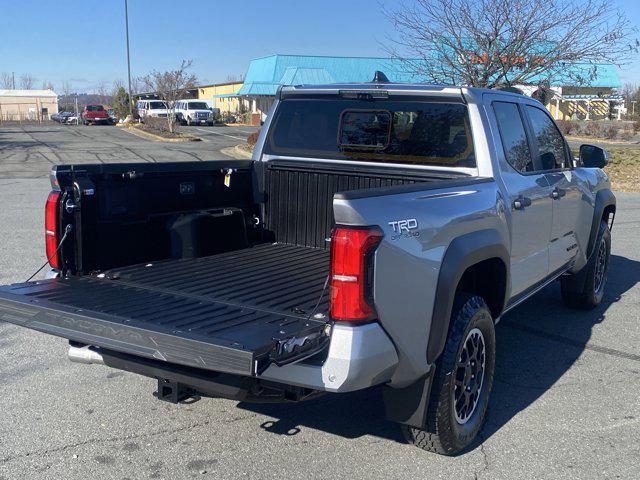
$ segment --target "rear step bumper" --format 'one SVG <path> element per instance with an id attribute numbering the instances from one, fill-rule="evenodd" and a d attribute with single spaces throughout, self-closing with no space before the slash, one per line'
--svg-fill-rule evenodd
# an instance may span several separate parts
<path id="1" fill-rule="evenodd" d="M 384 383 L 390 380 L 398 363 L 397 352 L 392 342 L 379 324 L 375 322 L 358 326 L 339 324 L 333 326 L 328 354 L 324 362 L 320 365 L 302 362 L 282 366 L 272 365 L 258 378 L 296 386 L 338 393 L 351 392 Z"/>
<path id="2" fill-rule="evenodd" d="M 320 391 L 339 393 L 355 391 L 386 382 L 390 379 L 398 362 L 397 353 L 391 341 L 377 322 L 359 326 L 351 326 L 340 324 L 334 326 L 327 357 L 322 364 L 299 362 L 280 367 L 273 365 L 256 378 Z M 106 364 L 101 354 L 88 346 L 80 347 L 71 345 L 69 349 L 68 357 L 72 362 L 88 364 Z M 181 382 L 190 382 L 182 376 Z"/>

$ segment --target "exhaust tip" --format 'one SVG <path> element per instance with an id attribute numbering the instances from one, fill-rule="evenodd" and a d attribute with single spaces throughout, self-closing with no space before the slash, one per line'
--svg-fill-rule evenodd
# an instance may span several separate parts
<path id="1" fill-rule="evenodd" d="M 101 354 L 94 350 L 90 346 L 78 347 L 74 346 L 70 346 L 68 352 L 68 357 L 71 362 L 85 364 L 96 364 L 103 365 L 104 361 Z"/>

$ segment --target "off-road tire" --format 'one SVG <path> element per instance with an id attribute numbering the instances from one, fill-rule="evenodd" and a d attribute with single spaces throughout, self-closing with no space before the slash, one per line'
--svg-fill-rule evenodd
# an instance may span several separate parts
<path id="1" fill-rule="evenodd" d="M 606 285 L 607 275 L 610 262 L 611 238 L 611 234 L 606 221 L 601 221 L 593 251 L 587 263 L 580 272 L 574 275 L 585 275 L 582 289 L 577 292 L 574 283 L 576 279 L 571 275 L 561 277 L 561 292 L 564 303 L 571 308 L 587 310 L 595 308 L 601 303 Z M 598 280 L 600 274 L 602 278 Z"/>
<path id="2" fill-rule="evenodd" d="M 489 308 L 481 297 L 458 292 L 455 300 L 447 339 L 444 350 L 437 362 L 429 400 L 427 408 L 426 425 L 424 429 L 403 425 L 402 429 L 407 441 L 423 450 L 449 456 L 458 454 L 473 441 L 483 424 L 493 381 L 495 362 L 495 336 L 494 323 Z M 456 408 L 454 402 L 454 388 L 455 368 L 469 334 L 473 329 L 479 329 L 483 337 L 485 348 L 485 364 L 483 381 L 475 408 L 464 424 L 460 424 L 456 418 Z"/>

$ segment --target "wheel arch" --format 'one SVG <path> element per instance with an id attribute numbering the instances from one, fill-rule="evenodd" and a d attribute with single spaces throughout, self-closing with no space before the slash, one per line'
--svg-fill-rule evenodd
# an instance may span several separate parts
<path id="1" fill-rule="evenodd" d="M 427 362 L 432 365 L 443 351 L 447 338 L 454 300 L 457 293 L 462 290 L 484 297 L 495 320 L 504 309 L 509 293 L 509 254 L 499 232 L 493 228 L 469 233 L 456 238 L 452 241 L 446 251 L 442 261 L 436 289 L 436 294 L 427 349 Z"/>
<path id="2" fill-rule="evenodd" d="M 616 197 L 610 189 L 606 188 L 598 191 L 595 196 L 593 217 L 588 244 L 587 245 L 587 258 L 589 258 L 593 252 L 600 224 L 603 220 L 612 228 L 616 210 Z"/>

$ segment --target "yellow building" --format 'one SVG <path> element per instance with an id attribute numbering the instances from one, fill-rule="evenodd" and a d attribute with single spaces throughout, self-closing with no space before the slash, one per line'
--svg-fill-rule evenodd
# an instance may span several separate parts
<path id="1" fill-rule="evenodd" d="M 558 120 L 569 120 L 573 119 L 588 120 L 595 120 L 619 118 L 621 111 L 620 106 L 624 107 L 623 100 L 623 96 L 615 92 L 614 88 L 608 87 L 561 87 L 560 91 L 555 91 L 547 106 L 554 118 Z"/>
<path id="2" fill-rule="evenodd" d="M 219 109 L 221 113 L 226 112 L 230 112 L 235 113 L 239 112 L 242 99 L 234 95 L 239 91 L 243 84 L 243 82 L 228 82 L 224 83 L 202 86 L 198 86 L 198 99 L 205 100 L 214 107 Z"/>

